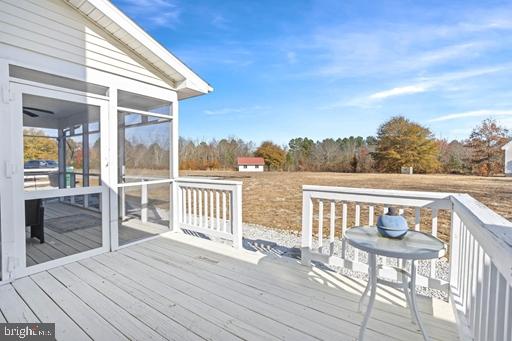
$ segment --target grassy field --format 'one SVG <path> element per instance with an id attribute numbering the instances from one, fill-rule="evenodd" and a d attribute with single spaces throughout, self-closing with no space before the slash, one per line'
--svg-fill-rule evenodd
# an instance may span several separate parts
<path id="1" fill-rule="evenodd" d="M 436 175 L 368 174 L 324 173 L 304 172 L 280 172 L 246 173 L 219 171 L 182 171 L 180 175 L 197 176 L 210 176 L 243 181 L 243 222 L 257 224 L 274 228 L 298 231 L 301 229 L 302 185 L 324 185 L 350 187 L 450 192 L 468 193 L 508 219 L 512 221 L 512 178 L 498 177 L 489 178 L 472 176 Z M 448 227 L 448 212 L 440 215 L 440 225 L 439 229 L 442 239 L 447 239 L 449 234 Z"/>

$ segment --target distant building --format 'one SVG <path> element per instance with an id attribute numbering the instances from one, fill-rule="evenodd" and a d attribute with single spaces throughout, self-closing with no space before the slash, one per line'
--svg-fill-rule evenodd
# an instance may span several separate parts
<path id="1" fill-rule="evenodd" d="M 241 172 L 263 172 L 265 163 L 263 158 L 259 157 L 238 157 L 237 160 L 238 170 Z"/>
<path id="2" fill-rule="evenodd" d="M 512 141 L 510 141 L 501 148 L 505 151 L 505 164 L 504 162 L 505 167 L 504 171 L 506 176 L 512 176 Z"/>

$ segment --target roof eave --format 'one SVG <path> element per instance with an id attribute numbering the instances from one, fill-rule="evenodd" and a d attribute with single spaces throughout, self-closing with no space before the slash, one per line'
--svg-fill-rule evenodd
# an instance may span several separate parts
<path id="1" fill-rule="evenodd" d="M 147 33 L 113 4 L 107 0 L 65 0 L 74 8 L 89 19 L 109 33 L 115 38 L 129 48 L 133 52 L 162 74 L 163 78 L 170 80 L 178 92 L 180 98 L 187 98 L 209 93 L 214 90 L 210 85 Z M 141 46 L 140 50 L 131 48 L 128 42 L 129 38 L 136 40 Z M 109 23 L 109 19 L 114 25 Z"/>

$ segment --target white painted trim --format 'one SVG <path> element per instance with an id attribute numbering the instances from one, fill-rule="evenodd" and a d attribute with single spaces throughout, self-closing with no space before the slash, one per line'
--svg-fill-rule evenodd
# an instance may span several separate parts
<path id="1" fill-rule="evenodd" d="M 23 196 L 25 200 L 37 199 L 56 198 L 60 197 L 81 195 L 96 194 L 103 192 L 103 186 L 92 186 L 90 187 L 81 187 L 58 189 L 39 190 L 29 191 L 24 191 Z"/>
<path id="2" fill-rule="evenodd" d="M 174 181 L 173 179 L 162 179 L 160 180 L 152 180 L 135 182 L 131 182 L 116 184 L 117 188 L 132 187 L 147 185 L 162 184 L 175 182 Z"/>
<path id="3" fill-rule="evenodd" d="M 8 117 L 12 119 L 10 126 L 12 133 L 10 139 L 12 144 L 11 151 L 11 161 L 18 168 L 13 175 L 13 183 L 12 196 L 13 206 L 12 214 L 14 218 L 11 228 L 15 230 L 15 249 L 12 253 L 16 262 L 14 272 L 17 277 L 40 271 L 72 261 L 81 257 L 90 257 L 90 251 L 42 263 L 27 267 L 26 262 L 26 243 L 25 228 L 18 228 L 25 225 L 24 205 L 25 199 L 41 199 L 68 196 L 94 194 L 100 193 L 102 209 L 102 247 L 91 251 L 106 252 L 110 243 L 110 236 L 108 227 L 109 215 L 108 188 L 106 183 L 102 181 L 102 186 L 79 188 L 54 189 L 33 191 L 24 191 L 23 146 L 23 115 L 19 114 L 23 105 L 22 100 L 22 94 L 28 94 L 98 106 L 100 109 L 100 126 L 101 140 L 105 142 L 101 143 L 101 174 L 108 174 L 108 160 L 105 156 L 108 150 L 108 123 L 109 119 L 108 110 L 108 101 L 101 99 L 50 89 L 36 85 L 31 85 L 15 83 L 11 83 L 10 88 L 14 99 L 11 103 Z"/>
<path id="4" fill-rule="evenodd" d="M 108 252 L 108 248 L 102 247 L 86 251 L 72 255 L 67 256 L 62 258 L 56 259 L 39 264 L 33 265 L 24 269 L 19 269 L 16 273 L 17 278 L 31 275 L 40 272 L 71 263 L 92 257 L 96 256 L 103 253 Z"/>
<path id="5" fill-rule="evenodd" d="M 118 106 L 117 108 L 119 112 L 120 111 L 125 112 L 138 114 L 148 116 L 156 117 L 164 119 L 171 120 L 173 119 L 173 116 L 171 115 L 160 114 L 147 111 L 144 111 L 130 108 L 126 107 L 122 107 Z"/>
<path id="6" fill-rule="evenodd" d="M 80 81 L 91 83 L 109 88 L 109 97 L 112 101 L 112 95 L 113 89 L 120 90 L 166 101 L 174 102 L 179 101 L 176 90 L 140 81 L 119 75 L 96 69 L 82 66 L 71 62 L 4 44 L 0 43 L 0 59 L 10 64 L 30 69 Z M 68 92 L 73 90 L 67 89 Z M 87 96 L 91 95 L 87 92 Z"/>
<path id="7" fill-rule="evenodd" d="M 223 185 L 241 185 L 244 183 L 241 181 L 217 180 L 201 178 L 202 177 L 180 177 L 175 180 L 185 185 L 186 183 L 192 184 L 195 186 L 199 184 Z"/>
<path id="8" fill-rule="evenodd" d="M 109 159 L 109 165 L 108 182 L 110 207 L 109 211 L 110 241 L 110 250 L 113 251 L 119 248 L 119 202 L 118 177 L 118 148 L 118 113 L 117 109 L 118 95 L 118 87 L 112 86 L 109 92 L 110 99 L 109 106 L 109 116 L 108 129 L 111 133 L 107 154 Z"/>
<path id="9" fill-rule="evenodd" d="M 96 94 L 89 93 L 62 87 L 41 83 L 31 81 L 14 77 L 10 77 L 10 81 L 17 84 L 31 86 L 51 90 L 82 96 L 84 96 L 92 98 L 96 98 L 102 100 L 109 100 L 109 97 Z"/>
<path id="10" fill-rule="evenodd" d="M 120 245 L 117 247 L 117 251 L 118 250 L 135 245 L 152 240 L 158 238 L 164 234 L 169 233 L 169 231 L 167 231 L 159 234 L 141 239 L 129 242 L 129 243 Z"/>
<path id="11" fill-rule="evenodd" d="M 14 218 L 11 212 L 13 212 L 13 185 L 12 172 L 14 171 L 11 159 L 12 155 L 11 142 L 11 122 L 10 107 L 11 93 L 9 85 L 9 72 L 8 63 L 4 60 L 0 59 L 0 119 L 2 123 L 0 126 L 0 144 L 3 148 L 0 148 L 0 193 L 1 197 L 0 206 L 1 259 L 1 280 L 8 283 L 12 278 L 8 268 L 9 256 L 12 263 L 15 259 L 15 234 L 12 228 L 14 225 Z M 10 200 L 5 199 L 10 198 Z"/>

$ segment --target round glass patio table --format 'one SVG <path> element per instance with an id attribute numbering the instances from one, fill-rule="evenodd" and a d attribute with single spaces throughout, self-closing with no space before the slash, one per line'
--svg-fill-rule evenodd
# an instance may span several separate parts
<path id="1" fill-rule="evenodd" d="M 409 306 L 413 320 L 418 326 L 423 336 L 424 340 L 429 340 L 419 316 L 416 299 L 416 268 L 415 261 L 420 260 L 436 259 L 444 255 L 446 249 L 443 242 L 431 235 L 422 232 L 409 230 L 407 234 L 401 239 L 393 239 L 384 237 L 380 235 L 376 227 L 354 227 L 346 231 L 345 238 L 349 245 L 368 253 L 369 276 L 369 280 L 360 301 L 360 309 L 369 290 L 370 294 L 368 305 L 359 333 L 359 341 L 364 340 L 364 333 L 374 304 L 377 288 L 377 284 L 383 284 L 403 290 L 408 307 Z M 377 256 L 383 256 L 396 258 L 411 262 L 411 269 L 409 273 L 405 268 L 394 267 L 399 274 L 398 278 L 401 278 L 401 282 L 395 283 L 378 277 Z"/>

